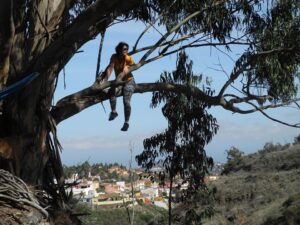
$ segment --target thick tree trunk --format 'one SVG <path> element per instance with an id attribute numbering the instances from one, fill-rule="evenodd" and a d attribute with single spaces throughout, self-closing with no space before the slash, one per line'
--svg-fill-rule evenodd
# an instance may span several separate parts
<path id="1" fill-rule="evenodd" d="M 24 77 L 33 72 L 41 72 L 40 76 L 20 91 L 12 94 L 0 104 L 3 104 L 0 117 L 0 149 L 1 167 L 6 169 L 21 177 L 26 182 L 33 185 L 42 185 L 44 168 L 49 160 L 50 150 L 48 143 L 50 129 L 49 122 L 51 119 L 49 112 L 54 91 L 55 80 L 59 71 L 59 63 L 53 64 L 47 67 L 47 62 L 40 62 L 39 66 L 43 66 L 44 70 L 42 71 L 35 64 L 37 60 L 44 51 L 49 48 L 54 40 L 50 38 L 49 31 L 54 36 L 57 32 L 53 31 L 60 24 L 66 1 L 50 1 L 46 0 L 38 1 L 27 1 L 29 2 L 5 0 L 0 9 L 0 51 L 0 90 L 14 83 Z M 26 12 L 26 7 L 31 9 Z M 29 27 L 26 23 L 30 23 Z"/>
<path id="2" fill-rule="evenodd" d="M 10 159 L 14 161 L 14 172 L 27 182 L 31 184 L 41 184 L 42 171 L 49 154 L 45 145 L 48 132 L 47 122 L 48 120 L 48 113 L 50 106 L 51 96 L 44 96 L 43 98 L 39 98 L 39 96 L 31 96 L 36 91 L 32 88 L 40 89 L 41 86 L 39 80 L 35 80 L 33 84 L 27 87 L 19 93 L 14 94 L 6 100 L 4 104 L 1 125 L 2 131 L 3 132 L 2 136 L 9 140 L 14 140 L 6 143 L 11 146 L 13 152 Z M 44 90 L 39 94 L 43 95 Z"/>
<path id="3" fill-rule="evenodd" d="M 0 91 L 5 85 L 8 77 L 10 66 L 10 56 L 15 30 L 13 19 L 13 2 L 9 0 L 5 0 L 0 4 L 2 4 L 0 10 L 0 34 L 2 34 L 0 37 Z"/>
<path id="4" fill-rule="evenodd" d="M 127 12 L 139 4 L 139 0 L 130 0 L 125 3 L 115 0 L 98 0 L 82 11 L 72 23 L 67 25 L 66 15 L 75 1 L 72 0 L 56 0 L 52 1 L 46 0 L 32 1 L 12 0 L 4 0 L 1 4 L 0 17 L 0 90 L 20 80 L 33 72 L 39 72 L 40 76 L 20 91 L 12 94 L 0 103 L 0 146 L 0 168 L 4 168 L 20 176 L 25 182 L 35 185 L 43 185 L 43 180 L 50 174 L 57 179 L 60 184 L 63 180 L 59 155 L 59 143 L 56 138 L 55 121 L 50 113 L 52 100 L 55 89 L 56 80 L 60 71 L 82 45 L 96 36 L 100 31 L 104 29 L 117 17 Z M 49 179 L 45 183 L 54 182 Z M 48 173 L 45 177 L 43 173 Z"/>

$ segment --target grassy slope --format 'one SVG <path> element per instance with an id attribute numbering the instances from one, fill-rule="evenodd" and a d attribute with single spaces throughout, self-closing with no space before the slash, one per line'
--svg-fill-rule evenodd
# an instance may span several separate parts
<path id="1" fill-rule="evenodd" d="M 87 211 L 91 214 L 89 216 L 85 216 L 81 218 L 85 225 L 124 225 L 129 224 L 128 219 L 127 213 L 125 208 L 103 209 L 92 210 L 83 206 L 84 208 L 79 209 L 80 212 Z M 144 206 L 137 205 L 135 206 L 134 219 L 134 224 L 139 225 L 149 225 L 147 224 L 160 225 L 167 224 L 167 212 L 165 209 L 154 206 L 148 205 L 150 206 L 142 205 Z M 132 212 L 130 208 L 130 213 Z"/>
<path id="2" fill-rule="evenodd" d="M 246 224 L 253 225 L 293 225 L 300 224 L 300 145 L 296 145 L 284 150 L 266 153 L 257 153 L 243 158 L 244 163 L 237 172 L 222 177 L 212 184 L 217 188 L 215 208 L 216 212 L 214 217 L 205 221 L 204 225 L 220 225 L 231 224 L 242 225 Z M 243 171 L 244 167 L 247 171 Z"/>

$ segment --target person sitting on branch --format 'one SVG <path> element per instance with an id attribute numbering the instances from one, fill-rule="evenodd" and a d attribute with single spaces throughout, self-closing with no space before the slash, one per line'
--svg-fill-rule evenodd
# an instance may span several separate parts
<path id="1" fill-rule="evenodd" d="M 113 70 L 115 70 L 116 80 L 120 73 L 124 72 L 125 75 L 122 80 L 126 82 L 122 87 L 123 100 L 124 106 L 124 113 L 125 121 L 121 131 L 127 131 L 129 127 L 129 121 L 131 112 L 131 108 L 130 101 L 135 88 L 135 83 L 134 78 L 131 72 L 128 72 L 130 66 L 134 65 L 134 61 L 130 55 L 128 55 L 128 51 L 129 45 L 124 42 L 120 42 L 115 49 L 116 53 L 111 56 L 109 64 L 105 70 L 104 73 L 103 81 L 107 81 L 109 78 Z M 109 121 L 114 120 L 118 115 L 116 108 L 116 88 L 112 87 L 109 92 L 110 94 L 110 98 L 111 112 L 109 116 Z"/>

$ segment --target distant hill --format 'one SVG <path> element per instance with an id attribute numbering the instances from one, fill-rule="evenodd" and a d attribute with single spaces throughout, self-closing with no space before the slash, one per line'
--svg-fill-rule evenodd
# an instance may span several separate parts
<path id="1" fill-rule="evenodd" d="M 283 145 L 277 144 L 267 143 L 262 150 L 260 150 L 256 153 L 245 156 L 242 157 L 239 163 L 233 164 L 232 168 L 227 172 L 236 172 L 240 171 L 257 172 L 261 171 L 262 172 L 272 172 L 286 170 L 295 169 L 300 168 L 300 144 L 292 145 L 287 145 L 281 146 Z"/>
<path id="2" fill-rule="evenodd" d="M 70 178 L 74 178 L 75 174 L 76 175 L 76 179 L 80 179 L 85 178 L 89 179 L 89 177 L 96 177 L 102 181 L 109 182 L 114 182 L 118 180 L 128 181 L 131 179 L 129 176 L 130 171 L 124 166 L 117 163 L 110 164 L 104 163 L 99 163 L 91 164 L 90 165 L 88 161 L 86 161 L 81 164 L 70 166 L 68 166 L 64 165 L 64 173 L 66 177 Z M 132 172 L 132 178 L 134 179 L 138 179 L 137 170 L 133 169 Z"/>
<path id="3" fill-rule="evenodd" d="M 234 163 L 231 162 L 230 166 L 227 165 L 227 175 L 223 175 L 217 180 L 212 183 L 210 186 L 216 188 L 215 201 L 214 205 L 215 211 L 215 215 L 211 218 L 204 221 L 204 225 L 300 225 L 300 144 L 283 146 L 270 144 L 265 145 L 264 149 L 254 154 L 243 156 Z"/>

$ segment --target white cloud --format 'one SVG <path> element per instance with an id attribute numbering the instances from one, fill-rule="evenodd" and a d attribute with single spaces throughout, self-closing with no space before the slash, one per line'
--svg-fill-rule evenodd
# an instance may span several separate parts
<path id="1" fill-rule="evenodd" d="M 130 139 L 128 139 L 120 137 L 113 137 L 93 136 L 95 137 L 75 138 L 74 138 L 62 140 L 62 144 L 65 150 L 66 149 L 79 150 L 100 149 L 115 149 L 128 148 L 128 144 Z"/>
<path id="2" fill-rule="evenodd" d="M 244 141 L 245 143 L 249 142 L 258 141 L 266 141 L 281 142 L 292 137 L 298 133 L 299 133 L 299 129 L 292 128 L 281 124 L 270 121 L 266 122 L 241 123 L 227 122 L 220 122 L 220 129 L 216 137 L 217 140 L 222 141 L 230 139 L 234 144 L 234 141 Z"/>

